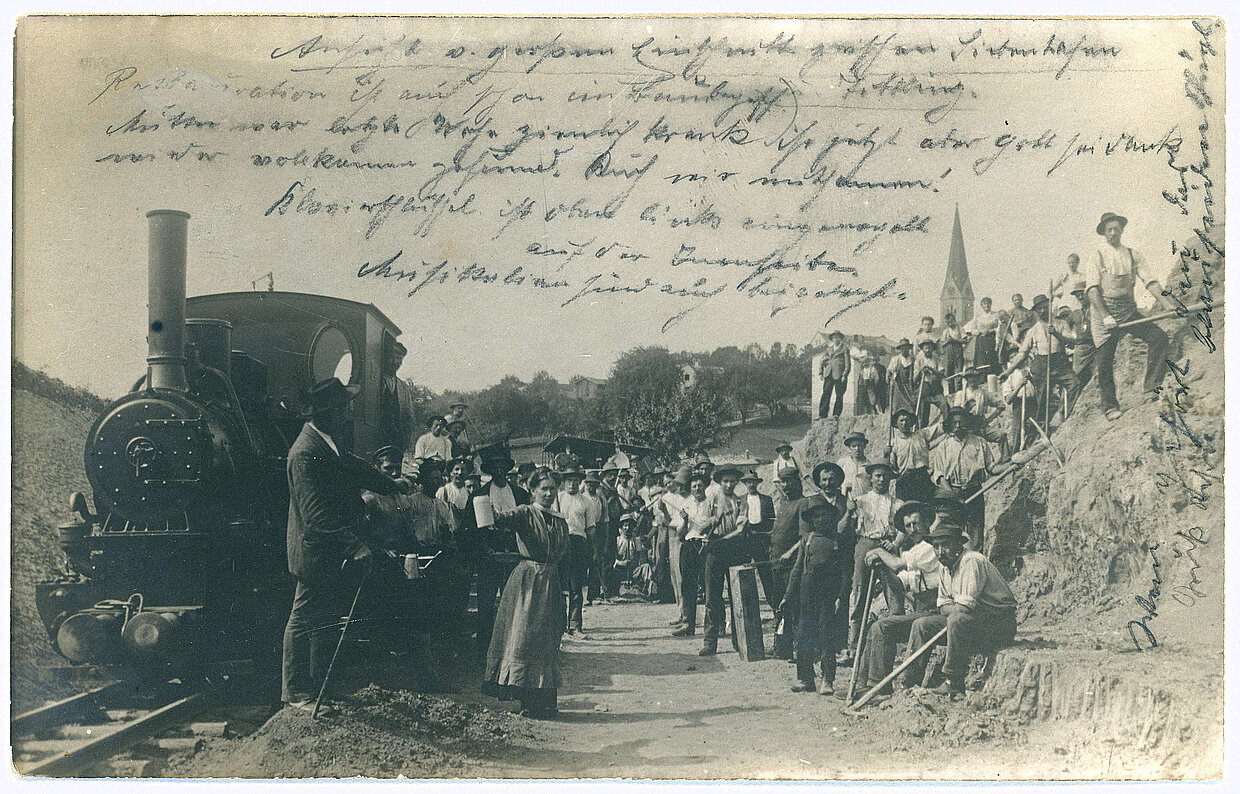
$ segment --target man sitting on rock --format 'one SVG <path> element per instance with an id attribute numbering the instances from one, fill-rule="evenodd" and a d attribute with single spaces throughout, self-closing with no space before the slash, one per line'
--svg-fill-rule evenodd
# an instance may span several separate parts
<path id="1" fill-rule="evenodd" d="M 940 614 L 921 617 L 912 623 L 909 635 L 909 653 L 922 647 L 946 626 L 946 656 L 943 667 L 946 680 L 935 692 L 958 700 L 963 694 L 970 657 L 977 653 L 991 654 L 1011 644 L 1016 631 L 1016 604 L 1014 596 L 997 568 L 981 552 L 964 550 L 963 527 L 953 519 L 940 515 L 931 529 L 928 538 L 942 567 L 939 574 L 937 602 Z M 924 667 L 924 658 L 908 668 L 916 679 L 915 668 Z"/>

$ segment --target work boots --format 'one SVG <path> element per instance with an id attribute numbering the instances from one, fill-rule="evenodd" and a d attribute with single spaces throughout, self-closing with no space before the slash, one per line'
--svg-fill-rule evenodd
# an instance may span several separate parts
<path id="1" fill-rule="evenodd" d="M 791 687 L 792 692 L 812 692 L 816 691 L 815 684 L 815 676 L 813 664 L 811 660 L 804 659 L 802 654 L 798 654 L 796 662 L 797 670 L 798 682 Z"/>

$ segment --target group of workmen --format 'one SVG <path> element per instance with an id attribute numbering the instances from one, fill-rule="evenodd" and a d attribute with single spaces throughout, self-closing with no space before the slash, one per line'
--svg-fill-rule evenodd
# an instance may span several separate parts
<path id="1" fill-rule="evenodd" d="M 1157 309 L 1166 312 L 1174 310 L 1159 281 L 1153 277 L 1142 253 L 1121 244 L 1128 219 L 1114 213 L 1104 213 L 1095 230 L 1104 240 L 1083 259 L 1075 252 L 1067 257 L 1067 270 L 1026 308 L 1022 294 L 1013 294 L 1010 309 L 995 311 L 990 297 L 980 298 L 978 312 L 962 326 L 951 311 L 944 316 L 944 326 L 936 329 L 934 318 L 926 315 L 913 339 L 899 339 L 895 354 L 886 361 L 860 344 L 849 344 L 838 330 L 830 334 L 818 371 L 823 387 L 818 411 L 820 418 L 840 417 L 854 361 L 858 361 L 856 415 L 911 409 L 922 426 L 928 424 L 932 408 L 942 396 L 984 418 L 986 405 L 1012 406 L 1006 445 L 1013 450 L 1049 430 L 1048 418 L 1069 413 L 1083 389 L 1096 373 L 1103 413 L 1112 421 L 1120 415 L 1114 380 L 1114 358 L 1119 340 L 1128 333 L 1142 340 L 1149 349 L 1143 390 L 1149 400 L 1162 379 L 1169 339 L 1155 323 L 1141 323 L 1134 290 L 1138 284 L 1152 295 Z M 997 376 L 998 388 L 984 389 L 990 375 Z"/>
<path id="2" fill-rule="evenodd" d="M 1096 229 L 1107 241 L 1083 261 L 1071 256 L 1068 273 L 1051 292 L 1073 296 L 1051 318 L 1051 296 L 1038 295 L 1027 310 L 1017 295 L 1006 317 L 982 298 L 981 312 L 960 330 L 952 317 L 939 335 L 928 317 L 914 343 L 903 338 L 885 369 L 870 355 L 862 356 L 866 409 L 890 413 L 887 449 L 876 459 L 868 458 L 869 439 L 857 432 L 844 439 L 847 454 L 806 471 L 787 443 L 778 446 L 771 468 L 774 493 L 763 493 L 757 468 L 716 467 L 704 452 L 675 468 L 630 467 L 620 456 L 587 470 L 573 454 L 558 455 L 553 466 L 516 465 L 503 445 L 472 449 L 461 404 L 430 418 L 411 455 L 394 445 L 375 451 L 370 468 L 337 449 L 334 438 L 348 423 L 348 406 L 357 389 L 332 379 L 309 390 L 305 427 L 289 453 L 289 567 L 298 584 L 284 639 L 284 701 L 305 709 L 325 681 L 342 613 L 356 608 L 367 575 L 380 569 L 368 597 L 405 625 L 393 633 L 431 690 L 442 687 L 430 650 L 434 634 L 455 645 L 466 629 L 470 591 L 477 593 L 475 634 L 479 656 L 486 653 L 504 585 L 518 564 L 555 565 L 553 616 L 539 619 L 572 637 L 588 641 L 582 607 L 627 594 L 678 605 L 672 635 L 685 638 L 698 634 L 699 601 L 704 602 L 700 656 L 714 655 L 729 623 L 725 597 L 730 567 L 754 565 L 775 618 L 774 656 L 796 661 L 796 691 L 833 692 L 837 666 L 853 665 L 853 683 L 889 689 L 898 644 L 907 642 L 911 660 L 925 662 L 924 648 L 946 638 L 942 693 L 955 697 L 963 693 L 970 657 L 1010 644 L 1016 630 L 1016 600 L 986 553 L 984 489 L 1028 439 L 1027 424 L 1048 435 L 1036 417 L 1069 413 L 1084 383 L 1096 373 L 1106 416 L 1119 416 L 1112 369 L 1116 343 L 1125 331 L 1143 338 L 1150 350 L 1144 388 L 1149 395 L 1159 383 L 1167 336 L 1153 324 L 1122 326 L 1138 318 L 1133 289 L 1138 280 L 1167 308 L 1160 284 L 1147 276 L 1144 257 L 1119 243 L 1127 219 L 1107 212 Z M 823 359 L 824 395 L 819 412 L 839 415 L 853 353 L 835 331 Z M 521 537 L 492 530 L 532 499 L 521 483 L 536 484 L 545 503 L 532 521 L 552 545 L 536 554 Z M 987 408 L 998 403 L 1019 417 L 1005 434 L 991 428 Z M 1001 402 L 985 384 L 1003 359 Z M 908 663 L 903 682 L 923 681 L 919 665 Z M 558 683 L 543 681 L 528 690 L 552 691 Z M 374 565 L 379 554 L 404 564 Z M 566 532 L 562 549 L 553 536 Z"/>

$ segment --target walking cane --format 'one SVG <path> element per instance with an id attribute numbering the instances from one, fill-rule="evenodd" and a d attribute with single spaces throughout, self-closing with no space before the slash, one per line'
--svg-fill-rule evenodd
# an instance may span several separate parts
<path id="1" fill-rule="evenodd" d="M 920 417 L 920 406 L 922 402 L 922 399 L 925 376 L 923 371 L 920 376 L 918 383 L 918 388 L 916 400 L 915 412 L 919 426 L 921 422 Z"/>
<path id="2" fill-rule="evenodd" d="M 946 635 L 948 629 L 945 625 L 934 637 L 914 652 L 908 655 L 904 662 L 868 691 L 853 705 L 844 709 L 844 713 L 853 716 L 858 716 L 858 709 L 865 705 L 884 687 L 910 666 L 927 651 Z"/>
<path id="3" fill-rule="evenodd" d="M 1020 424 L 1018 442 L 1018 450 L 1023 450 L 1025 446 L 1026 410 L 1027 398 L 1023 395 L 1020 397 L 1021 403 Z"/>
<path id="4" fill-rule="evenodd" d="M 861 663 L 860 654 L 862 650 L 864 637 L 866 632 L 866 619 L 871 608 L 876 572 L 875 568 L 871 567 L 866 594 L 863 600 L 864 606 L 861 615 L 861 623 L 858 637 L 853 650 L 853 671 L 850 681 L 847 703 L 851 703 L 856 691 L 857 676 Z"/>
<path id="5" fill-rule="evenodd" d="M 369 563 L 357 588 L 348 614 L 346 618 L 336 647 L 320 688 L 311 716 L 312 720 L 316 719 L 336 660 L 343 643 L 348 628 L 352 620 L 359 597 L 370 571 Z"/>

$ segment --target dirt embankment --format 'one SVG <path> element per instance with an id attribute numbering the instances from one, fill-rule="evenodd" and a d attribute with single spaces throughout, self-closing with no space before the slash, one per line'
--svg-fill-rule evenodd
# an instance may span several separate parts
<path id="1" fill-rule="evenodd" d="M 11 692 L 13 712 L 18 713 L 79 691 L 83 685 L 51 675 L 49 668 L 67 666 L 67 662 L 54 652 L 35 607 L 33 583 L 62 571 L 66 562 L 58 546 L 57 525 L 70 521 L 69 494 L 74 491 L 89 493 L 82 462 L 85 439 L 95 416 L 82 405 L 70 406 L 19 388 L 12 391 L 13 407 L 12 523 L 11 546 Z"/>

